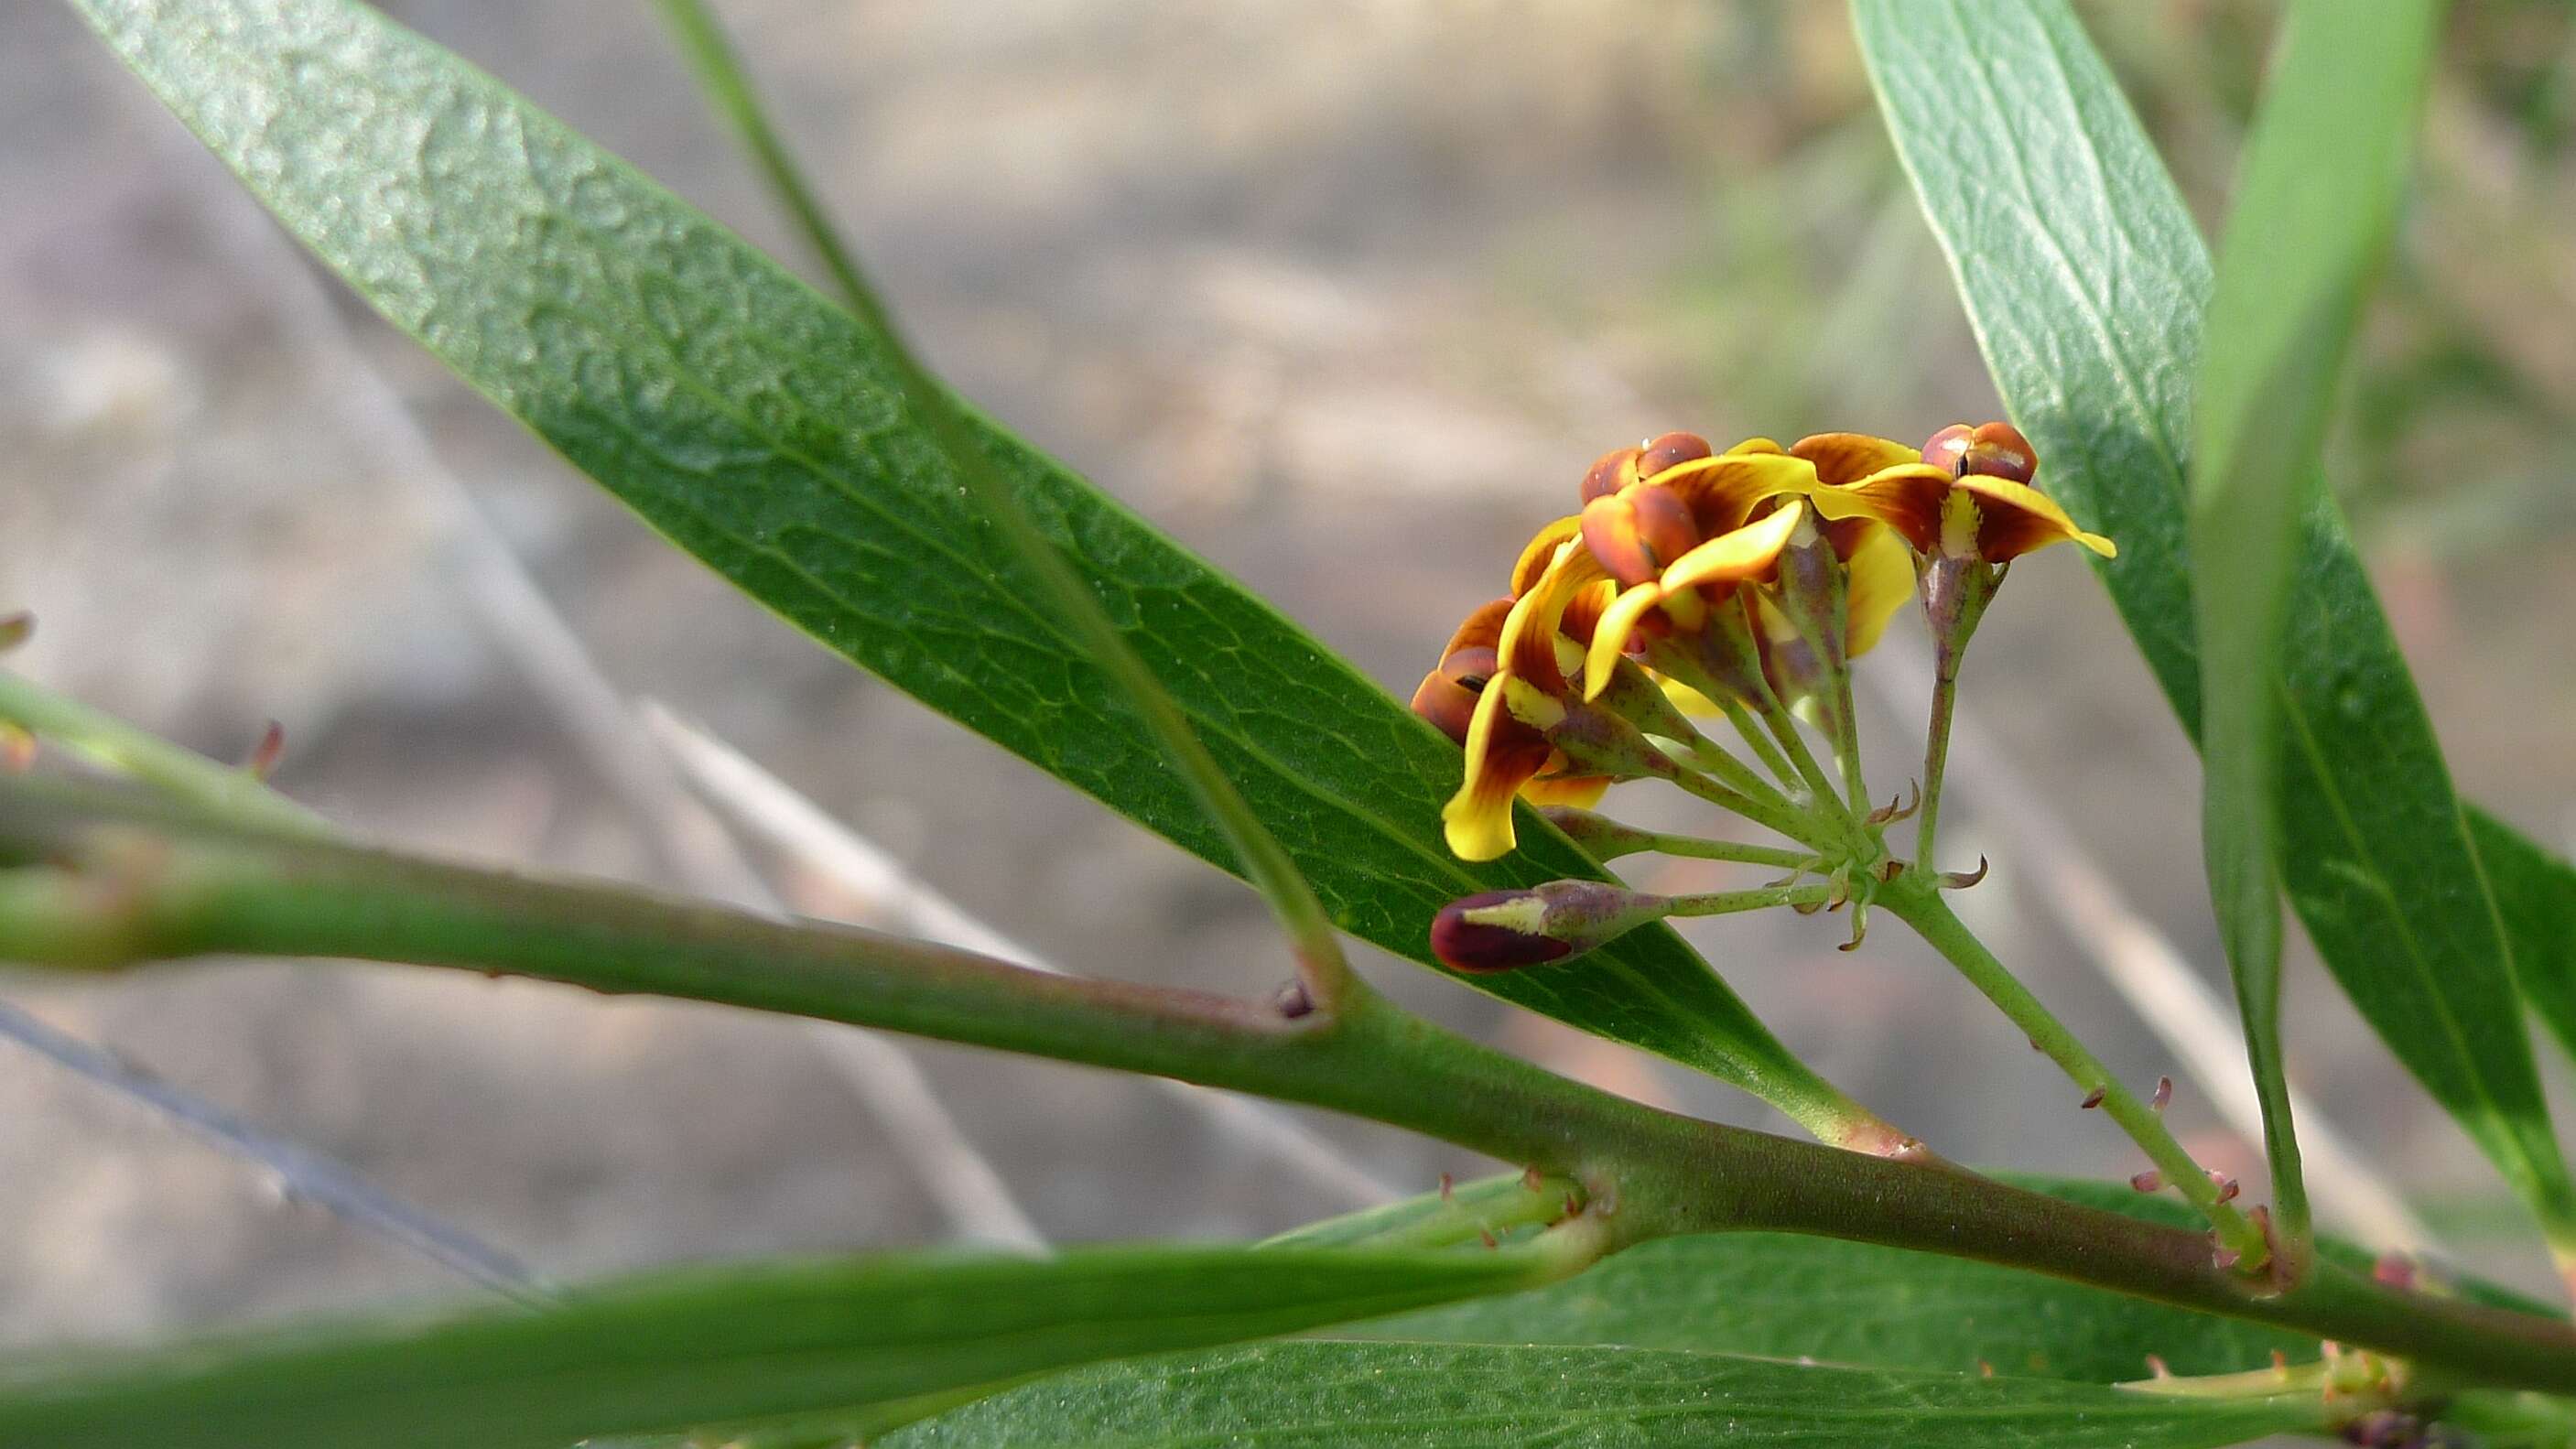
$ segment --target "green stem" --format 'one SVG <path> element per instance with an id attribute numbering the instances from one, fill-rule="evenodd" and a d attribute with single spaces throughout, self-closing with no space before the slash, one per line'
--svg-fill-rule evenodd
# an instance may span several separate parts
<path id="1" fill-rule="evenodd" d="M 1735 913 L 1787 905 L 1803 906 L 1824 904 L 1832 898 L 1835 888 L 1830 885 L 1820 884 L 1809 886 L 1770 887 L 1754 890 L 1661 896 L 1659 909 L 1666 917 L 1701 917 Z"/>
<path id="2" fill-rule="evenodd" d="M 1957 657 L 1945 654 L 1937 667 L 1931 705 L 1919 812 L 1917 818 L 1915 864 L 1923 872 L 1937 872 L 1937 836 L 1946 760 L 1956 699 Z"/>
<path id="3" fill-rule="evenodd" d="M 1799 776 L 1741 700 L 1727 694 L 1718 701 L 1728 718 L 1761 762 L 1783 785 L 1795 788 L 1799 786 Z"/>
<path id="4" fill-rule="evenodd" d="M 1603 1250 L 1680 1232 L 1791 1231 L 1940 1253 L 2047 1273 L 2120 1293 L 2286 1327 L 2413 1359 L 2477 1383 L 2576 1393 L 2576 1325 L 2400 1290 L 2329 1265 L 2281 1293 L 2213 1265 L 2205 1237 L 2026 1192 L 1953 1169 L 1843 1151 L 1674 1115 L 1577 1084 L 1443 1030 L 1371 995 L 1354 996 L 1342 1013 L 1288 1017 L 1267 1006 L 1123 983 L 1050 976 L 974 955 L 851 929 L 779 922 L 594 884 L 541 881 L 413 860 L 333 843 L 243 832 L 63 781 L 0 780 L 0 865 L 17 865 L 0 897 L 0 938 L 17 958 L 93 968 L 207 954 L 357 957 L 541 977 L 609 993 L 653 993 L 811 1016 L 1252 1092 L 1393 1124 L 1580 1183 Z M 1937 896 L 1897 891 L 1907 905 L 1938 924 Z"/>
<path id="5" fill-rule="evenodd" d="M 1703 735 L 1688 742 L 1691 763 L 1739 792 L 1780 811 L 1794 811 L 1797 807 L 1777 787 Z"/>
<path id="6" fill-rule="evenodd" d="M 2165 1180 L 2209 1219 L 2224 1244 L 2248 1271 L 2263 1265 L 2268 1250 L 2259 1227 L 2220 1196 L 2218 1187 L 2167 1129 L 2160 1113 L 2126 1087 L 1956 917 L 1925 872 L 1905 871 L 1881 891 L 1877 902 L 1908 924 L 1947 959 L 2083 1091 L 2101 1093 L 2100 1108 L 2142 1148 Z"/>
<path id="7" fill-rule="evenodd" d="M 321 817 L 272 790 L 250 771 L 211 760 L 102 712 L 43 689 L 13 673 L 0 670 L 0 719 L 119 773 L 129 775 L 204 812 L 251 828 L 317 836 L 331 829 Z"/>
<path id="8" fill-rule="evenodd" d="M 1671 780 L 1685 791 L 1810 848 L 1822 850 L 1827 833 L 1814 814 L 1786 806 L 1772 807 L 1687 767 L 1677 766 Z"/>

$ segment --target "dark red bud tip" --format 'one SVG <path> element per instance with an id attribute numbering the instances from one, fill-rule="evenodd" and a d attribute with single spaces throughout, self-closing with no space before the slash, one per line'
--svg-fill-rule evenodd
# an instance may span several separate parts
<path id="1" fill-rule="evenodd" d="M 2162 1174 L 2154 1169 L 2133 1175 L 2130 1181 L 2133 1189 L 2142 1193 L 2153 1193 L 2159 1191 L 2164 1184 Z"/>
<path id="2" fill-rule="evenodd" d="M 1580 485 L 1580 502 L 1587 504 L 1597 498 L 1612 495 L 1641 476 L 1638 470 L 1642 450 L 1632 447 L 1614 450 L 1602 456 L 1588 469 Z"/>
<path id="3" fill-rule="evenodd" d="M 2099 1108 L 2105 1099 L 2107 1094 L 2106 1088 L 2096 1087 L 2080 1102 L 2081 1109 L 2090 1110 Z"/>
<path id="4" fill-rule="evenodd" d="M 1675 465 L 1710 457 L 1714 450 L 1706 438 L 1687 432 L 1670 432 L 1650 440 L 1644 445 L 1637 464 L 1639 475 L 1650 479 Z"/>
<path id="5" fill-rule="evenodd" d="M 2025 436 L 2007 422 L 1995 421 L 1977 425 L 1955 424 L 1938 431 L 1921 449 L 1925 460 L 1957 476 L 1970 474 L 1999 477 L 2026 484 L 2034 479 L 2038 466 L 2037 455 Z"/>
<path id="6" fill-rule="evenodd" d="M 1571 955 L 1573 944 L 1545 935 L 1547 903 L 1532 891 L 1496 891 L 1467 896 L 1442 908 L 1431 925 L 1431 946 L 1436 959 L 1453 970 L 1470 974 L 1492 974 L 1546 963 Z"/>

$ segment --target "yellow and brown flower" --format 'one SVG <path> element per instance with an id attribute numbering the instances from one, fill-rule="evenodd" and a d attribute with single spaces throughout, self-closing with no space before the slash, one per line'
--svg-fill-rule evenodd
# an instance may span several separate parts
<path id="1" fill-rule="evenodd" d="M 2000 564 L 2047 545 L 2070 540 L 2106 558 L 2117 555 L 2111 540 L 2080 529 L 2059 505 L 2033 486 L 2039 462 L 2028 440 L 2008 423 L 1996 421 L 1975 425 L 1955 424 L 1938 432 L 1919 450 L 1885 439 L 1850 433 L 1819 434 L 1800 440 L 1790 451 L 1815 463 L 1821 485 L 1815 497 L 1819 511 L 1836 523 L 1873 518 L 1895 528 L 1918 553 Z"/>
<path id="2" fill-rule="evenodd" d="M 1489 845 L 1498 817 L 1502 844 L 1488 854 L 1468 858 L 1490 859 L 1512 848 L 1511 801 L 1515 793 L 1538 805 L 1588 807 L 1598 801 L 1611 781 L 1605 776 L 1581 772 L 1542 730 L 1508 709 L 1482 707 L 1489 693 L 1499 704 L 1516 691 L 1523 696 L 1523 709 L 1544 720 L 1551 712 L 1545 707 L 1544 684 L 1515 686 L 1505 674 L 1501 647 L 1515 599 L 1494 600 L 1473 612 L 1452 637 L 1439 665 L 1425 677 L 1412 699 L 1412 710 L 1469 751 L 1466 783 L 1460 798 L 1476 797 L 1481 828 L 1468 832 L 1470 840 Z M 1460 838 L 1457 826 L 1451 826 L 1452 842 Z"/>

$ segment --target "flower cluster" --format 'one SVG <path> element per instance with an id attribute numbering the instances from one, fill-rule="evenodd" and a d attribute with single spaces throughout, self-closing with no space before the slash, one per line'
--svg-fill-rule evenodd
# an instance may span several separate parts
<path id="1" fill-rule="evenodd" d="M 1841 906 L 1904 867 L 1887 856 L 1881 828 L 1905 812 L 1869 809 L 1850 702 L 1848 663 L 1869 650 L 1908 597 L 1923 597 L 1943 663 L 1917 856 L 1927 860 L 1956 657 L 2014 557 L 2065 540 L 2110 557 L 2111 542 L 2081 529 L 2033 484 L 2039 464 L 2027 440 L 2008 423 L 1945 427 L 1921 449 L 1853 432 L 1812 435 L 1787 446 L 1759 437 L 1718 452 L 1699 436 L 1676 432 L 1601 457 L 1581 479 L 1578 510 L 1541 528 L 1512 568 L 1510 592 L 1471 613 L 1415 694 L 1413 709 L 1465 748 L 1464 780 L 1443 814 L 1449 848 L 1465 860 L 1493 860 L 1516 847 L 1516 798 L 1577 823 L 1613 782 L 1656 776 L 1805 846 L 1800 862 L 1833 883 L 1819 901 L 1793 877 L 1775 888 L 1782 904 Z M 1477 898 L 1474 933 L 1450 921 L 1435 939 L 1476 939 L 1473 971 L 1565 958 L 1604 940 L 1599 911 L 1554 932 L 1548 898 L 1534 891 L 1522 905 Z M 1689 717 L 1726 719 L 1749 750 L 1750 762 L 1702 737 Z M 1682 846 L 1682 853 L 1758 860 L 1781 852 L 1750 846 L 1711 850 Z M 1807 729 L 1823 735 L 1837 768 L 1829 772 L 1807 743 Z M 1659 914 L 1629 905 L 1615 913 L 1622 930 Z"/>

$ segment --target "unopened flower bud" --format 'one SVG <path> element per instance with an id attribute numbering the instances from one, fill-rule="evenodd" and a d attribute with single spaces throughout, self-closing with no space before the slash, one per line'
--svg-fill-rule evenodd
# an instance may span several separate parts
<path id="1" fill-rule="evenodd" d="M 1639 462 L 1643 451 L 1638 448 L 1631 447 L 1614 450 L 1602 456 L 1587 470 L 1579 489 L 1581 503 L 1588 504 L 1598 498 L 1612 495 L 1640 479 Z"/>
<path id="2" fill-rule="evenodd" d="M 1436 958 L 1451 969 L 1470 974 L 1488 974 L 1548 963 L 1584 953 L 1660 916 L 1662 900 L 1604 882 L 1562 879 L 1531 888 L 1480 893 L 1451 902 L 1438 913 L 1431 926 L 1431 947 Z"/>
<path id="3" fill-rule="evenodd" d="M 1957 476 L 1976 475 L 1998 477 L 2025 484 L 2032 482 L 2038 468 L 2036 453 L 2025 436 L 2007 422 L 1993 421 L 1976 425 L 1954 424 L 1935 433 L 1922 448 L 1924 460 Z"/>
<path id="4" fill-rule="evenodd" d="M 1644 446 L 1637 461 L 1637 470 L 1642 477 L 1650 479 L 1670 468 L 1683 463 L 1711 457 L 1714 451 L 1706 439 L 1696 434 L 1676 431 L 1664 434 L 1649 441 Z"/>
<path id="5" fill-rule="evenodd" d="M 1639 487 L 1591 500 L 1582 511 L 1582 536 L 1585 547 L 1624 589 L 1659 580 L 1666 568 L 1702 541 L 1690 510 L 1681 496 L 1665 487 Z"/>

